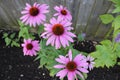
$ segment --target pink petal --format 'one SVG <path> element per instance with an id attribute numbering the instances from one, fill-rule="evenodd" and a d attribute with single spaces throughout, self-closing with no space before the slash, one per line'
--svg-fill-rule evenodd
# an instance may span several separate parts
<path id="1" fill-rule="evenodd" d="M 65 20 L 66 24 L 63 25 L 65 26 L 71 26 L 72 23 L 67 21 L 66 22 Z"/>
<path id="2" fill-rule="evenodd" d="M 28 17 L 26 16 L 22 21 L 22 23 L 25 23 L 27 20 L 29 16 Z"/>
<path id="3" fill-rule="evenodd" d="M 54 16 L 58 16 L 59 14 L 60 13 L 56 13 L 55 15 L 54 13 Z"/>
<path id="4" fill-rule="evenodd" d="M 33 5 L 35 7 L 37 5 L 36 1 Z"/>
<path id="5" fill-rule="evenodd" d="M 68 55 L 71 62 L 72 60 L 72 50 L 70 49 L 68 53 Z"/>
<path id="6" fill-rule="evenodd" d="M 76 75 L 77 74 L 84 80 L 84 76 L 78 71 L 75 71 Z"/>
<path id="7" fill-rule="evenodd" d="M 46 4 L 42 4 L 40 7 L 40 9 L 44 9 L 45 10 L 49 8 L 50 7 Z"/>
<path id="8" fill-rule="evenodd" d="M 55 65 L 54 68 L 59 68 L 57 69 L 61 68 L 65 68 L 65 65 Z"/>
<path id="9" fill-rule="evenodd" d="M 64 38 L 66 38 L 68 41 L 73 42 L 73 39 L 69 36 L 64 34 L 64 36 L 63 34 Z"/>
<path id="10" fill-rule="evenodd" d="M 68 76 L 67 74 L 68 80 L 74 80 L 75 77 L 74 72 L 68 72 Z"/>
<path id="11" fill-rule="evenodd" d="M 61 4 L 60 7 L 61 11 L 63 8 L 63 6 Z"/>
<path id="12" fill-rule="evenodd" d="M 80 67 L 76 68 L 81 71 L 79 72 L 88 73 L 89 71 L 85 68 L 80 68 L 82 67 L 78 68 Z"/>
<path id="13" fill-rule="evenodd" d="M 30 43 L 32 42 L 32 39 L 28 39 L 27 42 Z"/>
<path id="14" fill-rule="evenodd" d="M 29 15 L 25 15 L 19 18 L 22 19 L 20 20 L 25 19 L 29 17 Z"/>
<path id="15" fill-rule="evenodd" d="M 51 18 L 53 19 L 50 19 L 50 23 L 54 25 L 54 24 L 58 24 L 55 22 L 57 22 L 55 18 Z"/>
<path id="16" fill-rule="evenodd" d="M 46 16 L 44 14 L 40 14 L 39 17 L 41 20 L 45 21 L 46 20 Z"/>
<path id="17" fill-rule="evenodd" d="M 65 17 L 70 21 L 72 20 L 72 16 L 69 14 Z"/>
<path id="18" fill-rule="evenodd" d="M 46 35 L 50 32 L 45 32 L 41 34 L 41 37 L 47 36 Z"/>
<path id="19" fill-rule="evenodd" d="M 22 47 L 26 46 L 24 45 L 26 44 L 21 44 Z"/>
<path id="20" fill-rule="evenodd" d="M 70 32 L 66 32 L 67 35 L 74 37 L 76 37 L 76 35 Z"/>
<path id="21" fill-rule="evenodd" d="M 55 75 L 58 76 L 60 77 L 60 79 L 64 78 L 67 74 L 68 73 L 67 69 L 64 69 L 60 71 Z"/>
<path id="22" fill-rule="evenodd" d="M 69 60 L 69 59 L 61 55 L 59 55 L 59 58 L 66 62 L 67 64 Z"/>
<path id="23" fill-rule="evenodd" d="M 79 54 L 74 58 L 73 62 L 74 61 L 77 62 L 85 58 L 83 55 Z"/>
<path id="24" fill-rule="evenodd" d="M 66 39 L 64 37 L 60 36 L 60 41 L 64 48 L 66 47 Z"/>
<path id="25" fill-rule="evenodd" d="M 57 6 L 55 6 L 54 9 L 59 12 L 60 10 L 61 9 Z"/>
<path id="26" fill-rule="evenodd" d="M 60 42 L 60 40 L 58 36 L 57 35 L 55 43 L 56 45 L 55 44 L 56 48 L 57 49 L 61 47 Z"/>
<path id="27" fill-rule="evenodd" d="M 27 11 L 22 11 L 21 14 L 26 14 L 30 12 Z"/>
<path id="28" fill-rule="evenodd" d="M 26 6 L 30 8 L 31 8 L 31 5 L 27 3 L 26 2 Z"/>
<path id="29" fill-rule="evenodd" d="M 32 52 L 32 55 L 36 56 L 37 54 L 35 50 L 30 51 Z"/>
<path id="30" fill-rule="evenodd" d="M 73 27 L 65 27 L 65 30 L 68 31 L 73 30 Z"/>
<path id="31" fill-rule="evenodd" d="M 56 58 L 55 60 L 60 63 L 65 64 L 66 64 L 66 61 L 63 60 L 59 58 Z"/>
<path id="32" fill-rule="evenodd" d="M 65 18 L 61 15 L 59 15 L 58 18 L 57 22 L 59 22 L 59 23 Z"/>
<path id="33" fill-rule="evenodd" d="M 50 45 L 48 44 L 52 43 L 53 39 L 54 41 L 56 37 L 53 35 L 50 37 L 49 38 L 46 43 L 46 45 Z"/>

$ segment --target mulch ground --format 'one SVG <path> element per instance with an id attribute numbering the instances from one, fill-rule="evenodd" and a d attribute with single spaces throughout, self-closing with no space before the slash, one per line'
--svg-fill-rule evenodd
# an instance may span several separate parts
<path id="1" fill-rule="evenodd" d="M 2 36 L 1 32 L 0 34 L 0 80 L 60 80 L 57 78 L 53 78 L 49 76 L 49 71 L 45 68 L 38 68 L 39 64 L 39 61 L 34 61 L 35 57 L 25 56 L 23 56 L 23 53 L 21 48 L 11 47 L 6 47 L 5 44 L 4 40 L 1 38 Z M 87 80 L 120 80 L 120 66 L 114 66 L 114 67 L 109 69 L 105 68 L 97 68 L 96 70 L 96 68 L 89 73 L 88 76 Z"/>

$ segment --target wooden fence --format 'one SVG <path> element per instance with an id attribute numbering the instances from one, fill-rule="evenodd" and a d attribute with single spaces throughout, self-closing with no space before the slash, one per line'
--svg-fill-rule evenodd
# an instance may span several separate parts
<path id="1" fill-rule="evenodd" d="M 19 27 L 17 21 L 20 17 L 21 16 L 20 12 L 25 6 L 25 4 L 26 2 L 32 4 L 35 2 L 41 3 L 45 3 L 49 5 L 50 7 L 50 13 L 47 15 L 49 19 L 51 18 L 54 11 L 53 7 L 56 5 L 60 5 L 61 4 L 65 6 L 70 10 L 73 17 L 72 23 L 73 21 L 73 26 L 75 29 L 76 33 L 78 33 L 83 32 L 87 34 L 87 38 L 92 39 L 100 39 L 104 38 L 105 34 L 107 33 L 111 26 L 109 25 L 103 25 L 100 20 L 99 17 L 100 15 L 105 13 L 109 13 L 113 7 L 111 2 L 107 0 L 0 0 L 0 28 L 9 29 L 19 29 Z"/>

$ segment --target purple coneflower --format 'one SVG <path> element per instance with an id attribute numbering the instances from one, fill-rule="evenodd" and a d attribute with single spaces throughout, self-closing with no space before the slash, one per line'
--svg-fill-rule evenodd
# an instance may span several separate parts
<path id="1" fill-rule="evenodd" d="M 25 9 L 20 13 L 24 15 L 20 18 L 22 21 L 23 24 L 24 22 L 26 26 L 27 25 L 29 24 L 31 26 L 36 27 L 36 25 L 39 25 L 43 23 L 46 19 L 45 13 L 46 13 L 50 12 L 48 10 L 49 6 L 46 4 L 41 4 L 41 5 L 35 2 L 32 7 L 30 4 L 26 3 L 26 6 Z"/>
<path id="2" fill-rule="evenodd" d="M 69 50 L 68 55 L 68 57 L 65 57 L 61 55 L 60 54 L 59 58 L 54 59 L 61 64 L 59 64 L 54 66 L 54 68 L 63 69 L 59 71 L 56 75 L 57 76 L 61 77 L 59 78 L 61 79 L 65 77 L 67 75 L 68 80 L 74 80 L 74 79 L 78 80 L 77 77 L 78 74 L 81 78 L 84 78 L 82 74 L 83 73 L 88 73 L 89 71 L 87 69 L 88 63 L 86 61 L 86 57 L 81 54 L 78 54 L 72 61 L 72 52 L 73 51 Z"/>
<path id="3" fill-rule="evenodd" d="M 52 44 L 51 45 L 56 47 L 56 49 L 60 48 L 62 44 L 63 47 L 69 46 L 69 41 L 72 42 L 73 42 L 73 41 L 72 37 L 76 37 L 76 35 L 75 35 L 71 32 L 69 31 L 73 29 L 71 26 L 72 23 L 66 20 L 63 20 L 60 18 L 57 19 L 53 18 L 51 19 L 50 20 L 50 24 L 45 24 L 44 26 L 46 27 L 44 28 L 45 32 L 41 35 L 44 39 L 44 37 L 48 38 L 47 43 L 46 41 L 46 45 Z"/>
<path id="4" fill-rule="evenodd" d="M 71 21 L 72 19 L 72 17 L 70 13 L 67 9 L 67 8 L 62 6 L 62 5 L 58 6 L 55 6 L 54 9 L 58 12 L 54 14 L 54 16 L 58 16 L 58 18 L 62 18 L 62 19 Z"/>
<path id="5" fill-rule="evenodd" d="M 91 70 L 93 69 L 95 62 L 94 63 L 94 58 L 92 58 L 89 54 L 86 59 L 86 60 L 88 64 L 88 69 Z"/>
<path id="6" fill-rule="evenodd" d="M 25 40 L 24 38 L 24 43 L 22 44 L 24 55 L 30 55 L 31 56 L 36 55 L 36 51 L 39 51 L 40 50 L 39 41 L 36 40 L 32 41 L 31 39 Z"/>

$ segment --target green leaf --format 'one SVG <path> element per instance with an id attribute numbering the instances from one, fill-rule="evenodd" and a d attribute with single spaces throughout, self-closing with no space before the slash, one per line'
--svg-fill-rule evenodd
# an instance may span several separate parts
<path id="1" fill-rule="evenodd" d="M 38 34 L 39 34 L 44 31 L 44 26 L 42 25 L 38 27 Z"/>
<path id="2" fill-rule="evenodd" d="M 116 54 L 120 59 L 120 44 L 117 44 L 116 49 Z"/>
<path id="3" fill-rule="evenodd" d="M 8 33 L 4 33 L 2 38 L 6 38 L 8 35 Z"/>
<path id="4" fill-rule="evenodd" d="M 112 46 L 112 42 L 109 40 L 104 40 L 100 42 L 101 44 L 107 47 L 111 47 Z"/>
<path id="5" fill-rule="evenodd" d="M 103 45 L 97 45 L 96 48 L 97 49 L 96 52 L 91 53 L 91 56 L 95 58 L 95 66 L 98 67 L 104 67 L 105 66 L 109 68 L 110 67 L 114 66 L 116 63 L 117 56 L 116 55 L 113 51 L 112 49 L 112 45 L 111 47 L 107 44 Z M 105 41 L 105 43 L 106 43 L 106 42 Z"/>
<path id="6" fill-rule="evenodd" d="M 120 0 L 111 0 L 114 4 L 115 2 L 115 5 L 120 6 Z"/>
<path id="7" fill-rule="evenodd" d="M 21 27 L 19 33 L 19 38 L 22 37 L 26 39 L 30 38 L 29 29 L 28 27 Z"/>
<path id="8" fill-rule="evenodd" d="M 59 70 L 57 69 L 51 69 L 50 72 L 50 76 L 54 77 Z"/>
<path id="9" fill-rule="evenodd" d="M 108 24 L 111 23 L 114 19 L 114 17 L 112 15 L 108 14 L 104 14 L 100 16 L 100 18 L 104 24 Z"/>
<path id="10" fill-rule="evenodd" d="M 119 15 L 114 19 L 113 26 L 115 31 L 119 29 L 120 29 L 120 15 Z"/>
<path id="11" fill-rule="evenodd" d="M 7 46 L 11 43 L 11 39 L 7 37 L 6 39 L 5 37 L 6 46 Z"/>
<path id="12" fill-rule="evenodd" d="M 15 37 L 15 33 L 12 33 L 10 36 L 11 40 L 12 39 Z"/>
<path id="13" fill-rule="evenodd" d="M 20 27 L 23 27 L 25 25 L 19 20 L 18 19 L 18 23 Z"/>
<path id="14" fill-rule="evenodd" d="M 14 47 L 12 46 L 20 47 L 20 44 L 15 41 L 12 41 L 11 46 Z"/>
<path id="15" fill-rule="evenodd" d="M 114 9 L 112 13 L 116 13 L 120 12 L 120 7 L 116 7 L 115 11 Z"/>
<path id="16" fill-rule="evenodd" d="M 45 65 L 48 61 L 45 56 L 42 56 L 40 60 L 40 67 L 44 67 L 42 66 Z"/>

